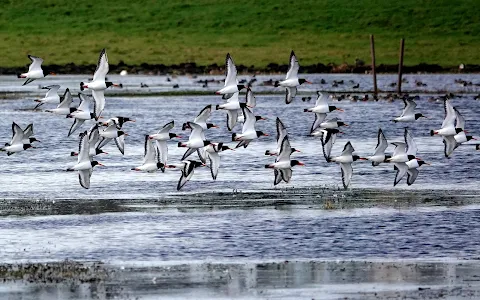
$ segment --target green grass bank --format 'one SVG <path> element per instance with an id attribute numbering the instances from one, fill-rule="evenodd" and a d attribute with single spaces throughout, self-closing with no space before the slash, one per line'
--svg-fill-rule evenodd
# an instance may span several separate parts
<path id="1" fill-rule="evenodd" d="M 295 50 L 301 64 L 328 63 L 353 63 L 357 56 L 369 63 L 369 34 L 375 34 L 377 58 L 377 64 L 394 64 L 398 62 L 399 39 L 406 38 L 405 65 L 414 65 L 422 62 L 444 66 L 452 66 L 462 63 L 480 65 L 480 0 L 439 0 L 435 1 L 421 0 L 394 1 L 390 0 L 363 1 L 337 0 L 326 1 L 303 0 L 299 1 L 273 0 L 256 1 L 242 0 L 232 1 L 218 0 L 170 1 L 140 0 L 136 1 L 115 0 L 111 1 L 0 0 L 0 66 L 9 67 L 22 66 L 29 63 L 27 53 L 43 57 L 46 64 L 64 64 L 72 62 L 79 65 L 95 63 L 100 49 L 106 46 L 110 62 L 114 64 L 123 61 L 128 64 L 164 64 L 168 65 L 189 62 L 205 65 L 214 63 L 223 64 L 226 52 L 230 52 L 237 63 L 248 66 L 263 67 L 270 63 L 287 64 L 291 48 Z"/>

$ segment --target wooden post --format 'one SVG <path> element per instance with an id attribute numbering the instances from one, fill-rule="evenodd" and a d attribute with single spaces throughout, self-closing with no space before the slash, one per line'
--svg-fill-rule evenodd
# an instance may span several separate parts
<path id="1" fill-rule="evenodd" d="M 402 38 L 400 42 L 400 50 L 399 59 L 398 76 L 397 93 L 400 94 L 401 94 L 402 76 L 403 59 L 404 55 L 404 39 Z"/>
<path id="2" fill-rule="evenodd" d="M 372 66 L 373 82 L 374 93 L 376 96 L 378 92 L 377 85 L 376 73 L 375 64 L 375 55 L 374 38 L 374 34 L 370 35 L 371 53 L 372 62 Z"/>

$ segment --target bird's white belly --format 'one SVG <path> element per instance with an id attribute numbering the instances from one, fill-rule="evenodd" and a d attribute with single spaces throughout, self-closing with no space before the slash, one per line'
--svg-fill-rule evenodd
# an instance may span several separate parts
<path id="1" fill-rule="evenodd" d="M 295 87 L 299 85 L 298 78 L 294 78 L 296 79 L 290 79 L 282 81 L 279 82 L 279 85 L 283 87 Z"/>
<path id="2" fill-rule="evenodd" d="M 72 167 L 73 170 L 87 170 L 92 168 L 91 162 L 89 161 L 85 161 L 87 162 L 83 162 L 79 163 Z"/>
<path id="3" fill-rule="evenodd" d="M 86 84 L 84 84 L 88 86 L 88 89 L 93 90 L 99 91 L 100 90 L 105 90 L 107 88 L 105 82 L 106 81 L 93 81 L 91 82 Z"/>

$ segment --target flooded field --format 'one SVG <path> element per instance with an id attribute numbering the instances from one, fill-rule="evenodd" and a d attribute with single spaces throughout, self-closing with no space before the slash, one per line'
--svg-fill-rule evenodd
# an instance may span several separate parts
<path id="1" fill-rule="evenodd" d="M 10 141 L 12 121 L 23 127 L 33 122 L 36 136 L 41 142 L 36 147 L 9 157 L 0 152 L 0 280 L 0 298 L 13 299 L 299 299 L 469 298 L 479 298 L 479 274 L 480 241 L 477 237 L 480 207 L 478 164 L 480 154 L 472 143 L 458 147 L 450 160 L 444 157 L 442 138 L 430 136 L 429 131 L 440 127 L 443 119 L 443 104 L 433 99 L 446 89 L 461 93 L 452 102 L 464 116 L 469 134 L 480 137 L 480 101 L 474 101 L 477 86 L 461 87 L 454 83 L 456 75 L 410 75 L 410 81 L 421 80 L 427 84 L 416 109 L 430 118 L 410 125 L 420 157 L 432 165 L 422 167 L 415 185 L 407 186 L 405 181 L 393 188 L 394 172 L 391 165 L 372 166 L 367 162 L 356 162 L 350 190 L 343 190 L 339 165 L 325 162 L 319 138 L 307 136 L 314 116 L 302 111 L 315 103 L 301 101 L 301 97 L 313 95 L 323 77 L 330 83 L 340 75 L 309 75 L 318 83 L 301 90 L 294 103 L 286 107 L 283 94 L 261 94 L 274 87 L 258 86 L 256 114 L 268 118 L 257 123 L 257 128 L 271 135 L 252 142 L 248 148 L 222 153 L 219 177 L 214 182 L 207 167 L 198 169 L 192 179 L 181 191 L 177 192 L 178 170 L 146 174 L 129 170 L 142 162 L 144 134 L 153 133 L 166 123 L 175 119 L 175 132 L 185 137 L 169 142 L 170 163 L 178 162 L 184 151 L 175 144 L 189 135 L 181 130 L 182 123 L 193 119 L 204 106 L 222 103 L 216 96 L 152 96 L 138 85 L 148 83 L 152 92 L 175 90 L 169 84 L 178 83 L 182 91 L 199 91 L 196 79 L 178 77 L 167 83 L 166 77 L 112 76 L 112 80 L 122 80 L 125 92 L 111 91 L 115 96 L 106 95 L 105 117 L 126 115 L 137 120 L 123 126 L 127 134 L 125 155 L 121 155 L 113 143 L 104 149 L 110 154 L 97 157 L 106 166 L 94 169 L 90 190 L 81 189 L 76 174 L 64 171 L 77 161 L 69 153 L 78 149 L 78 134 L 66 137 L 72 121 L 33 108 L 40 91 L 34 84 L 24 87 L 14 78 L 0 76 L 0 90 L 5 99 L 0 100 L 0 144 Z M 339 154 L 348 140 L 360 156 L 371 156 L 377 142 L 376 133 L 381 127 L 389 141 L 401 141 L 405 126 L 389 121 L 402 113 L 403 101 L 334 102 L 346 112 L 334 114 L 350 125 L 337 140 L 331 153 Z M 307 166 L 294 168 L 292 182 L 273 187 L 273 171 L 263 168 L 274 159 L 264 155 L 265 150 L 275 148 L 275 119 L 278 115 L 285 122 L 293 146 L 301 150 L 295 157 Z M 205 132 L 210 140 L 235 146 L 226 127 L 226 112 L 213 111 L 211 122 L 221 127 Z M 64 87 L 78 88 L 78 82 L 87 79 L 80 76 L 59 76 L 56 80 Z M 370 77 L 349 74 L 346 79 L 361 83 L 367 90 Z M 480 83 L 478 75 L 463 75 L 459 77 Z M 395 77 L 378 76 L 385 87 Z M 40 83 L 53 84 L 53 78 Z M 241 132 L 238 124 L 233 131 Z"/>

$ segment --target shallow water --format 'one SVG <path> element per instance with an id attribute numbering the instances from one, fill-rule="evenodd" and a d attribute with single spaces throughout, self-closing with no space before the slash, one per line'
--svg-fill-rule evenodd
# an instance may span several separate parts
<path id="1" fill-rule="evenodd" d="M 314 105 L 314 101 L 302 102 L 300 97 L 311 95 L 320 85 L 306 88 L 291 105 L 285 106 L 283 95 L 257 95 L 255 114 L 269 118 L 257 123 L 257 129 L 271 134 L 251 143 L 249 147 L 222 153 L 221 169 L 217 181 L 212 181 L 208 168 L 198 168 L 192 179 L 180 192 L 176 191 L 179 170 L 145 174 L 129 170 L 142 162 L 144 135 L 153 133 L 166 123 L 175 119 L 175 132 L 187 136 L 181 129 L 182 123 L 193 119 L 205 105 L 222 103 L 216 96 L 108 96 L 104 116 L 133 116 L 137 122 L 123 125 L 127 134 L 125 156 L 120 155 L 114 144 L 105 147 L 109 154 L 96 157 L 107 167 L 95 167 L 90 190 L 81 189 L 76 174 L 64 171 L 77 160 L 68 154 L 78 148 L 78 132 L 67 139 L 72 120 L 32 110 L 38 90 L 35 86 L 19 87 L 11 77 L 0 81 L 0 90 L 27 92 L 29 96 L 9 93 L 8 99 L 0 100 L 0 143 L 9 142 L 13 120 L 23 127 L 33 122 L 37 139 L 42 141 L 37 147 L 9 157 L 0 152 L 0 200 L 0 223 L 1 263 L 74 261 L 102 261 L 116 275 L 98 284 L 46 284 L 41 282 L 0 284 L 0 295 L 17 299 L 95 299 L 140 297 L 144 299 L 175 298 L 181 299 L 242 298 L 329 299 L 350 298 L 443 297 L 466 298 L 478 295 L 479 286 L 471 274 L 478 271 L 478 265 L 472 262 L 480 257 L 480 242 L 477 238 L 479 176 L 476 170 L 480 153 L 471 144 L 457 148 L 451 159 L 444 158 L 441 137 L 430 137 L 429 130 L 440 128 L 443 116 L 442 102 L 428 101 L 430 95 L 423 94 L 418 102 L 418 111 L 430 117 L 410 125 L 419 150 L 417 155 L 433 165 L 422 166 L 416 183 L 409 187 L 403 182 L 393 189 L 394 173 L 390 164 L 372 168 L 368 162 L 356 162 L 350 191 L 335 190 L 341 185 L 340 166 L 325 162 L 319 139 L 307 136 L 314 116 L 302 110 Z M 340 154 L 346 141 L 351 141 L 358 155 L 371 155 L 376 144 L 377 129 L 381 127 L 390 141 L 402 140 L 404 126 L 389 121 L 402 112 L 403 102 L 342 102 L 333 104 L 346 110 L 330 115 L 340 117 L 349 124 L 334 146 L 332 155 Z M 263 168 L 274 159 L 263 155 L 265 150 L 275 148 L 275 119 L 277 115 L 286 124 L 293 146 L 301 150 L 295 157 L 306 163 L 306 167 L 295 167 L 291 183 L 273 187 L 273 171 Z M 480 102 L 473 100 L 473 94 L 464 94 L 452 102 L 466 118 L 469 134 L 480 135 L 480 124 L 476 121 L 480 112 Z M 226 112 L 214 110 L 211 121 L 222 128 L 208 130 L 207 137 L 214 142 L 225 142 L 232 146 L 231 133 L 226 130 Z M 432 91 L 453 87 L 455 75 L 420 76 Z M 173 139 L 169 144 L 170 163 L 178 162 L 184 152 Z M 56 77 L 66 86 L 77 87 L 82 76 Z M 134 91 L 144 77 L 127 77 L 126 90 Z M 368 78 L 361 75 L 347 75 L 356 80 L 368 82 Z M 395 80 L 392 76 L 381 76 L 385 82 Z M 193 79 L 178 77 L 185 85 Z M 336 75 L 325 75 L 329 81 L 340 77 Z M 403 264 L 402 259 L 414 260 L 412 264 Z M 166 84 L 158 90 L 172 89 Z M 474 82 L 478 75 L 468 75 Z M 191 83 L 192 91 L 200 88 Z M 241 132 L 238 124 L 233 132 Z M 353 259 L 356 263 L 341 262 Z M 161 81 L 166 77 L 152 77 Z"/>

